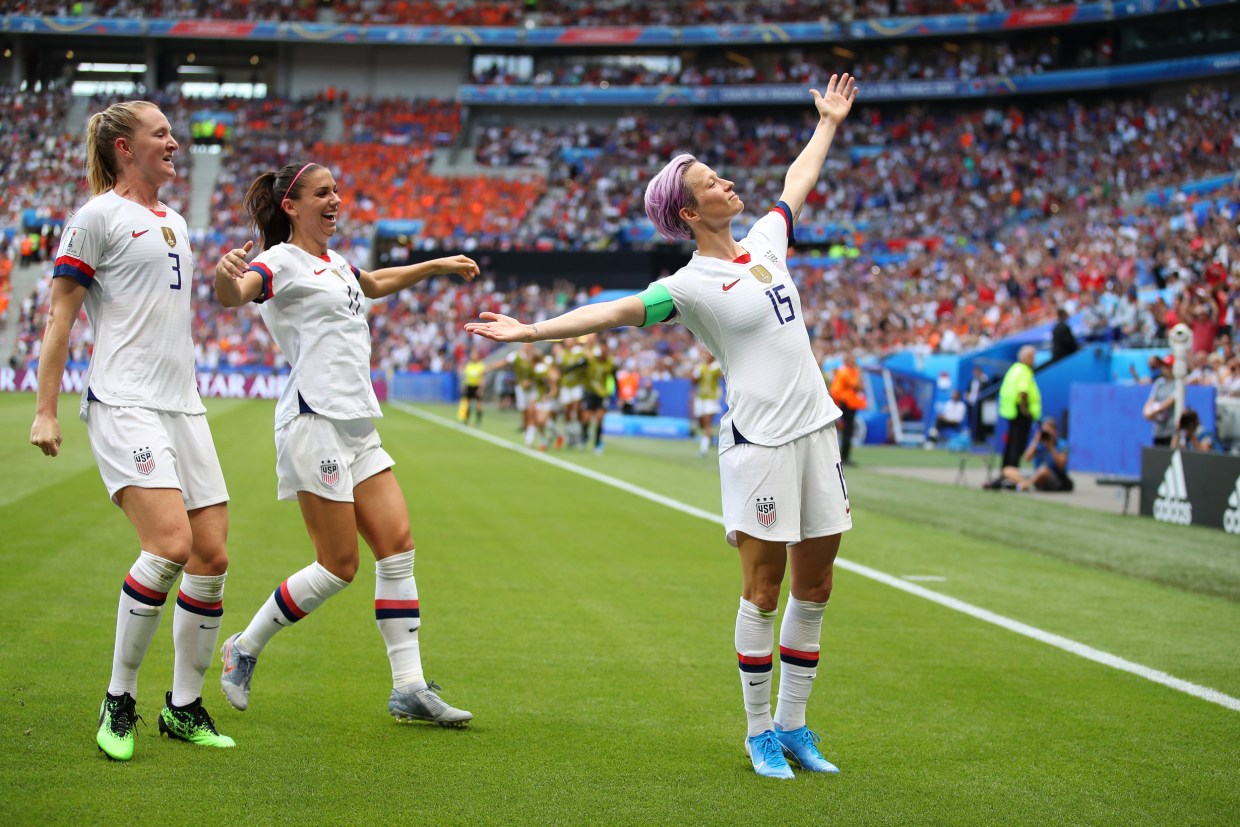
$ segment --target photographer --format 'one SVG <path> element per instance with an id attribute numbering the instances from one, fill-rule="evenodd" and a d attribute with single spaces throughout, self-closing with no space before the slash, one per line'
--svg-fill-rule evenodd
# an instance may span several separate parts
<path id="1" fill-rule="evenodd" d="M 1068 450 L 1066 440 L 1060 437 L 1056 420 L 1048 415 L 1022 455 L 1023 462 L 1032 462 L 1033 470 L 1029 476 L 1023 475 L 1017 467 L 1004 467 L 1003 478 L 1018 490 L 1027 491 L 1034 489 L 1047 492 L 1067 492 L 1073 490 L 1074 484 L 1068 473 Z"/>

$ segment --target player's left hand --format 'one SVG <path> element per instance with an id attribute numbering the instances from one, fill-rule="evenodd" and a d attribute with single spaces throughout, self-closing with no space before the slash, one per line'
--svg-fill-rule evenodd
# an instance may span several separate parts
<path id="1" fill-rule="evenodd" d="M 513 318 L 491 312 L 481 312 L 479 317 L 489 321 L 468 323 L 464 327 L 467 332 L 498 342 L 521 342 L 534 341 L 532 327 Z"/>
<path id="2" fill-rule="evenodd" d="M 816 89 L 811 89 L 816 108 L 822 117 L 830 120 L 837 124 L 841 123 L 847 116 L 856 97 L 857 91 L 855 80 L 851 75 L 845 72 L 842 76 L 833 74 L 826 88 L 825 93 L 821 93 Z"/>
<path id="3" fill-rule="evenodd" d="M 438 269 L 441 274 L 456 274 L 467 281 L 471 281 L 479 274 L 480 270 L 476 262 L 463 254 L 437 260 Z"/>

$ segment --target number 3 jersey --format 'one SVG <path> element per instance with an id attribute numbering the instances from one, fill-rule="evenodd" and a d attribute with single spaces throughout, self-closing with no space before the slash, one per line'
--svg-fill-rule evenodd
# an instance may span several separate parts
<path id="1" fill-rule="evenodd" d="M 71 278 L 88 289 L 84 303 L 94 340 L 80 411 L 85 420 L 90 398 L 114 406 L 134 406 L 169 412 L 196 414 L 206 413 L 196 384 L 195 357 L 191 331 L 194 264 L 184 219 L 172 209 L 152 210 L 109 191 L 90 200 L 70 219 L 63 232 L 52 276 Z"/>
<path id="2" fill-rule="evenodd" d="M 288 243 L 281 243 L 259 254 L 248 267 L 263 277 L 262 291 L 255 301 L 267 326 L 291 366 L 290 376 L 277 404 L 275 422 L 277 430 L 303 412 L 341 420 L 383 416 L 371 382 L 371 338 L 358 271 L 337 252 L 329 250 L 325 256 L 317 256 Z"/>
<path id="3" fill-rule="evenodd" d="M 766 446 L 779 446 L 820 429 L 842 414 L 826 391 L 822 374 L 812 352 L 798 292 L 785 263 L 792 232 L 792 212 L 782 203 L 756 222 L 740 244 L 748 254 L 733 262 L 694 254 L 688 265 L 651 286 L 663 286 L 670 295 L 676 311 L 663 321 L 679 321 L 700 338 L 720 364 L 725 378 L 728 409 L 720 422 L 719 449 L 721 453 L 740 440 Z"/>

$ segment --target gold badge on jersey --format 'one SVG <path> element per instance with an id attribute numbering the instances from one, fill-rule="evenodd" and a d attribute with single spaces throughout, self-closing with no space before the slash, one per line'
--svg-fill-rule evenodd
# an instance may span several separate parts
<path id="1" fill-rule="evenodd" d="M 174 232 L 170 227 L 161 227 L 161 229 L 164 239 L 170 247 L 175 247 L 177 243 L 177 240 Z"/>
<path id="2" fill-rule="evenodd" d="M 750 268 L 751 274 L 759 281 L 764 284 L 768 284 L 772 282 L 773 278 L 772 274 L 762 265 L 756 265 Z"/>

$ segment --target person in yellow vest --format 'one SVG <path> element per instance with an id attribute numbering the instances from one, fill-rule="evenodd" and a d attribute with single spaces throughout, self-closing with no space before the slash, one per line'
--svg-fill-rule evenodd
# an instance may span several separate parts
<path id="1" fill-rule="evenodd" d="M 713 419 L 721 411 L 720 398 L 720 384 L 722 376 L 722 370 L 718 361 L 710 358 L 695 367 L 692 378 L 695 382 L 695 392 L 693 402 L 693 414 L 699 423 L 700 439 L 698 457 L 702 458 L 706 456 L 712 443 Z"/>
<path id="2" fill-rule="evenodd" d="M 458 418 L 462 424 L 468 424 L 471 408 L 475 418 L 475 426 L 480 428 L 482 419 L 482 385 L 487 368 L 478 351 L 475 349 L 470 351 L 470 357 L 463 369 L 462 393 L 458 410 Z"/>
<path id="3" fill-rule="evenodd" d="M 834 372 L 828 393 L 840 408 L 842 413 L 839 426 L 840 438 L 839 442 L 841 461 L 843 465 L 851 465 L 850 453 L 857 412 L 865 409 L 867 403 L 863 390 L 863 380 L 854 355 L 846 352 L 843 364 Z"/>
<path id="4" fill-rule="evenodd" d="M 1017 360 L 1006 373 L 999 392 L 999 416 L 1009 421 L 1009 428 L 1003 456 L 1002 467 L 1019 469 L 1024 448 L 1029 444 L 1033 421 L 1041 420 L 1042 412 L 1041 395 L 1034 376 L 1033 367 L 1037 350 L 1030 344 L 1020 348 Z"/>

